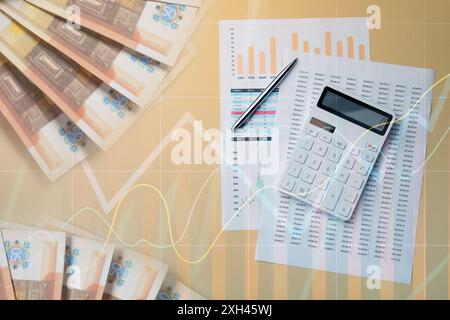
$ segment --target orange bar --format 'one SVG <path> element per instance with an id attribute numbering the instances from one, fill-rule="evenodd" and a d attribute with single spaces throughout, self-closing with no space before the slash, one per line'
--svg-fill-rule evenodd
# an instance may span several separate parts
<path id="1" fill-rule="evenodd" d="M 261 75 L 265 74 L 266 72 L 266 61 L 265 52 L 261 51 L 259 57 L 260 62 L 259 67 L 259 71 Z"/>
<path id="2" fill-rule="evenodd" d="M 332 52 L 331 41 L 331 32 L 326 32 L 325 35 L 325 53 L 327 56 L 331 56 Z"/>
<path id="3" fill-rule="evenodd" d="M 337 44 L 337 56 L 339 57 L 343 57 L 343 45 L 341 41 L 338 41 Z"/>
<path id="4" fill-rule="evenodd" d="M 237 72 L 239 75 L 243 75 L 244 71 L 243 73 L 243 57 L 240 53 L 237 57 Z"/>
<path id="5" fill-rule="evenodd" d="M 254 75 L 255 73 L 255 64 L 254 53 L 254 49 L 253 47 L 249 47 L 248 52 L 248 59 L 249 67 L 248 65 L 249 70 L 249 74 Z"/>
<path id="6" fill-rule="evenodd" d="M 361 60 L 365 60 L 365 46 L 363 45 L 359 45 L 359 59 Z"/>
<path id="7" fill-rule="evenodd" d="M 296 52 L 300 51 L 299 50 L 299 44 L 298 33 L 293 33 L 292 36 L 292 50 Z"/>
<path id="8" fill-rule="evenodd" d="M 277 64 L 276 59 L 277 61 L 276 43 L 276 39 L 275 37 L 271 37 L 270 40 L 270 46 L 271 64 L 271 72 L 272 74 L 276 74 L 277 72 Z"/>
<path id="9" fill-rule="evenodd" d="M 304 41 L 303 45 L 303 49 L 305 53 L 309 53 L 309 43 L 308 41 Z"/>
<path id="10" fill-rule="evenodd" d="M 316 48 L 314 51 L 314 53 L 319 55 L 321 52 L 320 48 Z"/>
<path id="11" fill-rule="evenodd" d="M 348 58 L 353 59 L 354 57 L 354 41 L 353 37 L 349 37 L 347 38 L 348 46 Z"/>

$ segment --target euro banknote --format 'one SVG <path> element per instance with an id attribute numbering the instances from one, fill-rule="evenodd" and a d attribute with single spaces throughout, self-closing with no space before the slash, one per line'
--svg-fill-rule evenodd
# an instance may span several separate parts
<path id="1" fill-rule="evenodd" d="M 175 278 L 172 274 L 167 273 L 161 285 L 156 298 L 158 300 L 203 300 L 206 299 L 180 281 Z M 93 239 L 100 242 L 105 241 L 101 235 L 92 233 L 56 218 L 48 215 L 42 215 L 37 226 L 52 230 L 63 231 L 69 234 L 74 234 L 84 238 Z M 109 295 L 105 293 L 105 298 L 112 299 Z M 114 271 L 116 268 L 111 268 L 112 274 Z M 121 246 L 118 242 L 116 248 Z"/>
<path id="2" fill-rule="evenodd" d="M 110 268 L 103 298 L 105 300 L 155 300 L 167 272 L 167 265 L 131 249 L 116 246 L 112 262 Z"/>
<path id="3" fill-rule="evenodd" d="M 185 45 L 197 12 L 197 7 L 173 3 L 177 0 L 169 2 L 136 0 L 128 1 L 116 1 L 100 0 L 96 1 L 74 0 L 29 0 L 27 1 L 62 18 L 68 20 L 75 25 L 79 24 L 121 44 L 170 66 L 175 64 L 178 56 Z"/>
<path id="4" fill-rule="evenodd" d="M 0 289 L 0 301 L 7 300 L 14 300 L 15 298 L 13 287 L 11 280 L 9 268 L 6 253 L 4 248 L 3 241 L 2 233 L 0 231 Z"/>
<path id="5" fill-rule="evenodd" d="M 16 300 L 60 300 L 61 296 L 64 266 L 65 238 L 65 233 L 38 230 L 2 229 L 2 234 L 15 294 Z"/>
<path id="6" fill-rule="evenodd" d="M 131 125 L 142 111 L 139 107 L 105 84 L 67 57 L 56 51 L 43 41 L 36 37 L 4 14 L 0 13 L 0 52 L 50 98 L 92 141 L 104 150 L 108 150 Z"/>
<path id="7" fill-rule="evenodd" d="M 83 160 L 98 147 L 47 97 L 0 53 L 0 110 L 15 131 L 39 166 L 50 180 L 54 181 L 78 163 Z"/>
<path id="8" fill-rule="evenodd" d="M 62 300 L 101 300 L 103 295 L 106 282 L 114 250 L 114 246 L 105 244 L 101 242 L 72 235 L 67 235 L 66 242 L 64 278 L 62 292 Z"/>
<path id="9" fill-rule="evenodd" d="M 205 298 L 201 296 L 170 274 L 168 274 L 164 280 L 160 290 L 157 297 L 157 300 L 205 300 Z"/>
<path id="10" fill-rule="evenodd" d="M 146 107 L 151 103 L 151 99 L 160 87 L 162 81 L 166 75 L 169 68 L 155 60 L 123 46 L 85 28 L 75 28 L 66 21 L 22 0 L 2 0 L 0 4 L 0 9 L 37 36 L 79 64 L 91 73 L 135 103 L 142 107 Z"/>

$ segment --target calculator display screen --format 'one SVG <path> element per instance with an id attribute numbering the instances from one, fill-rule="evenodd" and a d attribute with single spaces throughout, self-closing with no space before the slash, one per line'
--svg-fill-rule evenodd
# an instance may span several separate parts
<path id="1" fill-rule="evenodd" d="M 386 132 L 392 120 L 392 116 L 380 110 L 354 98 L 346 95 L 329 87 L 325 87 L 324 91 L 318 103 L 318 107 L 334 114 L 380 135 L 384 135 Z"/>

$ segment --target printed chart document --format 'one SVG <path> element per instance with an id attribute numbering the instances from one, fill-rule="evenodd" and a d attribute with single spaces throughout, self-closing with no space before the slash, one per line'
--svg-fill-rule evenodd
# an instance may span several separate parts
<path id="1" fill-rule="evenodd" d="M 283 61 L 284 52 L 293 50 L 302 57 L 310 54 L 340 57 L 347 57 L 358 60 L 368 60 L 370 51 L 369 46 L 369 33 L 366 23 L 366 18 L 338 18 L 336 19 L 294 19 L 272 20 L 239 20 L 221 21 L 220 28 L 221 62 L 221 126 L 223 134 L 223 157 L 224 165 L 222 169 L 222 226 L 228 230 L 255 230 L 259 228 L 260 213 L 271 209 L 272 205 L 265 191 L 258 192 L 257 197 L 251 197 L 256 191 L 264 189 L 266 178 L 279 173 L 279 165 L 272 160 L 277 152 L 277 145 L 273 143 L 280 135 L 276 122 L 279 110 L 279 93 L 277 89 L 260 108 L 245 127 L 232 135 L 230 129 L 235 121 L 289 61 Z M 287 108 L 283 105 L 281 109 Z"/>
<path id="2" fill-rule="evenodd" d="M 433 86 L 434 74 L 432 70 L 375 63 L 316 57 L 302 57 L 302 61 L 282 88 L 280 95 L 295 94 L 290 105 L 283 106 L 289 111 L 279 117 L 279 121 L 290 127 L 289 137 L 283 137 L 286 144 L 279 156 L 288 159 L 300 135 L 301 127 L 308 118 L 310 107 L 316 103 L 325 85 L 330 84 L 351 92 L 375 104 L 392 110 L 396 116 L 396 121 L 379 157 L 352 218 L 347 222 L 338 220 L 274 190 L 273 194 L 275 206 L 270 213 L 264 212 L 259 236 L 256 260 L 361 276 L 367 276 L 378 269 L 383 280 L 405 283 L 411 283 L 413 257 L 417 223 L 427 140 L 427 124 L 431 108 L 431 91 L 424 95 Z M 274 178 L 273 185 L 279 183 Z"/>

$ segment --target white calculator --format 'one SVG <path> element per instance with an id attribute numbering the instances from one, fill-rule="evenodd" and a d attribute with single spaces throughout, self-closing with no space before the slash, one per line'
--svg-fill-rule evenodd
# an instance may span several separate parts
<path id="1" fill-rule="evenodd" d="M 392 127 L 394 116 L 390 111 L 363 101 L 348 93 L 344 93 L 339 89 L 326 86 L 317 104 L 311 112 L 309 120 L 301 130 L 301 134 L 297 145 L 280 180 L 281 191 L 329 214 L 345 221 L 350 219 L 384 143 Z"/>

